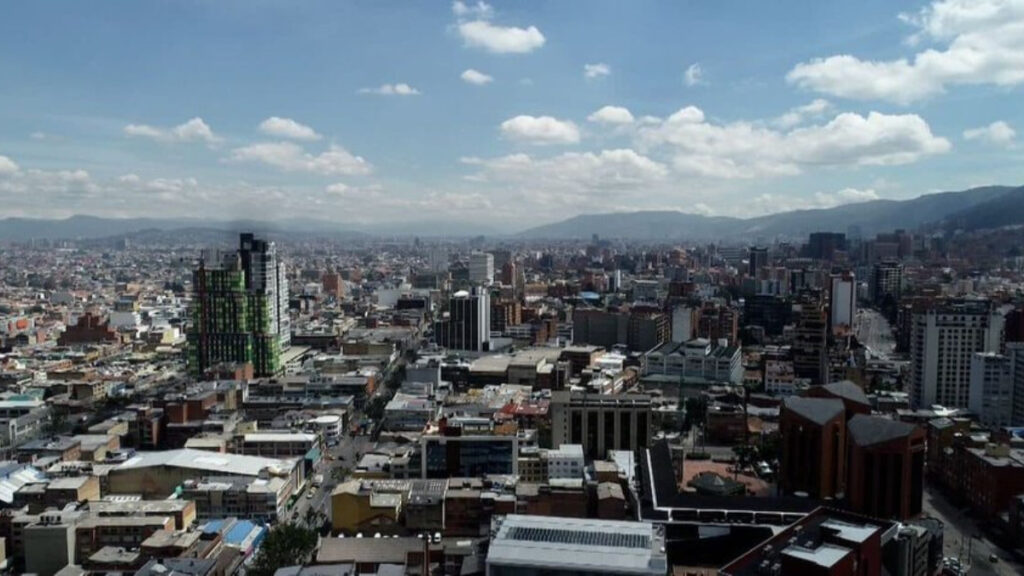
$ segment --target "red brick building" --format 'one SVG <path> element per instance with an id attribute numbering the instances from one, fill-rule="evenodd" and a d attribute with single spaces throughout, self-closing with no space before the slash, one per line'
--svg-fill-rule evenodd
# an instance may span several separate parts
<path id="1" fill-rule="evenodd" d="M 905 520 L 920 515 L 922 507 L 925 447 L 925 431 L 918 426 L 881 417 L 857 414 L 848 422 L 848 453 L 849 457 L 847 490 L 848 504 L 854 512 L 876 517 Z"/>
<path id="2" fill-rule="evenodd" d="M 791 397 L 785 400 L 780 415 L 779 433 L 782 446 L 782 455 L 779 473 L 779 486 L 784 494 L 806 493 L 809 497 L 817 499 L 840 498 L 845 493 L 846 475 L 846 454 L 847 434 L 844 405 L 839 399 Z"/>

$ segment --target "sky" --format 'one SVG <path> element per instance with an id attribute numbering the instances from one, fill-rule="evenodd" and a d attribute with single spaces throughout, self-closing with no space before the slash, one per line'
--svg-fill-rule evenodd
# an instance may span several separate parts
<path id="1" fill-rule="evenodd" d="M 71 215 L 280 219 L 309 218 L 366 225 L 420 221 L 469 222 L 507 232 L 584 213 L 661 209 L 739 217 L 885 198 L 897 199 L 988 184 L 1024 185 L 1024 6 L 1024 0 L 984 0 L 805 2 L 592 1 L 466 2 L 204 0 L 79 2 L 51 1 L 8 3 L 0 20 L 0 217 L 65 217 Z"/>

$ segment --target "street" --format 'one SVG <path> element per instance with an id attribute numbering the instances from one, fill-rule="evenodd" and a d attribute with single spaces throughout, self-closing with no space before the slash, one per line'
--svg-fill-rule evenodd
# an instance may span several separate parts
<path id="1" fill-rule="evenodd" d="M 318 528 L 324 519 L 330 520 L 330 496 L 335 487 L 344 479 L 344 475 L 354 467 L 361 455 L 371 448 L 374 444 L 369 436 L 361 436 L 351 437 L 345 434 L 337 445 L 326 449 L 323 459 L 317 463 L 307 485 L 288 515 L 288 520 L 312 527 Z M 323 475 L 323 483 L 319 486 L 313 486 L 311 477 L 316 475 Z M 324 515 L 319 519 L 309 513 L 311 509 Z M 308 491 L 313 491 L 313 498 L 307 497 Z"/>
<path id="2" fill-rule="evenodd" d="M 941 520 L 944 524 L 943 556 L 959 558 L 964 566 L 969 568 L 968 575 L 996 576 L 1024 574 L 1024 566 L 1019 563 L 1006 551 L 998 547 L 985 537 L 973 520 L 946 500 L 937 490 L 926 484 L 923 501 L 923 514 Z M 999 560 L 993 563 L 988 560 L 993 553 Z"/>

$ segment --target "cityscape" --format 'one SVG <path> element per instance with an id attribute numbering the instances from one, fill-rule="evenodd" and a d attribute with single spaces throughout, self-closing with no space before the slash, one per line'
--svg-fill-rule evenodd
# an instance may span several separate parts
<path id="1" fill-rule="evenodd" d="M 0 21 L 0 373 L 0 575 L 88 576 L 951 576 L 1024 574 L 1024 158 L 1013 126 L 1024 123 L 1024 1 L 1000 0 L 837 3 L 828 6 L 670 2 L 251 2 L 9 5 Z"/>

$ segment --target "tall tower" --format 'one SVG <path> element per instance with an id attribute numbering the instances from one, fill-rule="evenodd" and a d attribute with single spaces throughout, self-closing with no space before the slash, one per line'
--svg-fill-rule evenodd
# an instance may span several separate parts
<path id="1" fill-rule="evenodd" d="M 280 353 L 290 345 L 290 322 L 288 316 L 288 285 L 283 264 L 278 260 L 275 244 L 256 239 L 252 234 L 242 234 L 239 250 L 208 267 L 205 257 L 193 273 L 193 293 L 187 337 L 187 363 L 190 374 L 198 377 L 217 364 L 237 364 L 252 363 L 255 376 L 272 376 L 281 371 Z"/>

